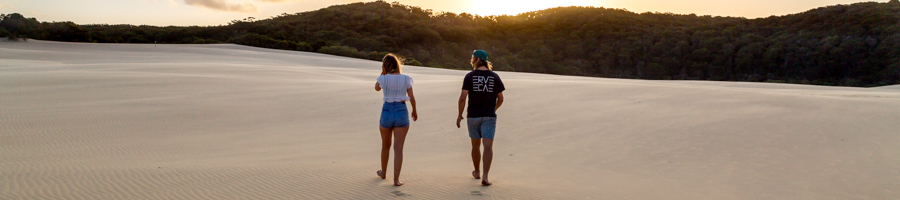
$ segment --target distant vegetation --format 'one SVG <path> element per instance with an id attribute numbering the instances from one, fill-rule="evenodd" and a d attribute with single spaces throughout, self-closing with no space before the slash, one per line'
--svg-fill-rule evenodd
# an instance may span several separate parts
<path id="1" fill-rule="evenodd" d="M 390 52 L 405 56 L 410 64 L 444 68 L 467 69 L 472 49 L 488 50 L 496 70 L 605 77 L 678 80 L 750 81 L 852 86 L 880 86 L 900 83 L 900 2 L 893 0 L 887 3 L 870 2 L 823 7 L 796 14 L 755 19 L 686 15 L 667 13 L 634 13 L 626 10 L 588 7 L 563 7 L 525 13 L 514 16 L 481 16 L 441 12 L 381 1 L 333 6 L 314 11 L 282 15 L 262 20 L 250 18 L 235 21 L 223 26 L 165 27 L 103 24 L 81 25 L 70 22 L 43 22 L 14 13 L 0 16 L 0 37 L 25 38 L 60 41 L 114 43 L 232 43 L 269 48 L 316 52 L 375 60 Z"/>

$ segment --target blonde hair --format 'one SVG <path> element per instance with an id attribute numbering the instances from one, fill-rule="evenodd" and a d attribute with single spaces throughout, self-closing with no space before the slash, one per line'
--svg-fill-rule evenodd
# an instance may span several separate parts
<path id="1" fill-rule="evenodd" d="M 473 56 L 471 62 L 473 66 L 473 70 L 477 70 L 477 68 L 484 66 L 488 68 L 488 69 L 492 71 L 493 70 L 492 63 Z"/>
<path id="2" fill-rule="evenodd" d="M 383 59 L 382 71 L 381 75 L 385 75 L 391 73 L 401 73 L 401 58 L 393 54 L 387 54 Z"/>

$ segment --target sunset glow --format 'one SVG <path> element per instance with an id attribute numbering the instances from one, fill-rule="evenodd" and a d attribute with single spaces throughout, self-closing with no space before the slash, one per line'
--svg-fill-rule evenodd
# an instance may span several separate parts
<path id="1" fill-rule="evenodd" d="M 329 6 L 359 2 L 370 2 L 374 0 L 189 0 L 4 0 L 0 0 L 0 13 L 20 13 L 45 21 L 72 21 L 79 24 L 141 24 L 162 26 L 171 25 L 223 25 L 232 20 L 250 17 L 265 19 L 285 13 L 296 13 L 321 9 Z M 397 2 L 401 4 L 420 7 L 438 12 L 469 13 L 483 16 L 496 15 L 511 15 L 557 7 L 574 6 L 588 6 L 623 9 L 635 12 L 670 12 L 680 14 L 689 14 L 721 16 L 735 16 L 753 18 L 798 13 L 822 6 L 860 2 L 865 0 L 827 0 L 805 1 L 763 0 L 756 1 L 734 0 L 684 0 L 670 1 L 648 0 L 470 0 L 445 1 L 423 0 L 387 0 L 386 2 Z M 875 0 L 880 3 L 889 0 Z"/>
<path id="2" fill-rule="evenodd" d="M 550 8 L 572 6 L 599 6 L 597 1 L 587 0 L 552 0 L 548 1 L 544 0 L 495 0 L 491 1 L 478 1 L 470 5 L 470 11 L 474 14 L 485 16 L 492 15 L 515 15 L 520 13 L 540 10 Z"/>

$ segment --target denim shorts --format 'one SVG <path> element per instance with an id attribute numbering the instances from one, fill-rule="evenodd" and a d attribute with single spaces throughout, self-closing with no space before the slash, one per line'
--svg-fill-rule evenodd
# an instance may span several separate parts
<path id="1" fill-rule="evenodd" d="M 468 118 L 467 121 L 469 134 L 470 138 L 475 139 L 479 139 L 484 138 L 494 140 L 495 131 L 496 127 L 496 117 L 478 117 L 474 118 Z"/>
<path id="2" fill-rule="evenodd" d="M 405 102 L 385 102 L 382 109 L 380 121 L 380 125 L 381 127 L 389 129 L 397 127 L 406 127 L 410 125 L 408 111 Z"/>

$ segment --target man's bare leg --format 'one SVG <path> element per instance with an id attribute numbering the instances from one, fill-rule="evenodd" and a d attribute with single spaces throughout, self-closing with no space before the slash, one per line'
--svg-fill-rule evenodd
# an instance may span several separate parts
<path id="1" fill-rule="evenodd" d="M 484 163 L 484 170 L 482 178 L 482 185 L 488 186 L 493 184 L 488 180 L 488 175 L 491 165 L 493 155 L 493 151 L 492 146 L 493 140 L 491 139 L 483 138 L 482 140 L 484 147 L 483 161 Z"/>
<path id="2" fill-rule="evenodd" d="M 472 158 L 474 167 L 474 170 L 472 174 L 474 178 L 479 179 L 481 178 L 480 174 L 480 170 L 481 153 L 480 149 L 481 145 L 481 139 L 471 139 L 472 148 L 471 153 Z"/>

